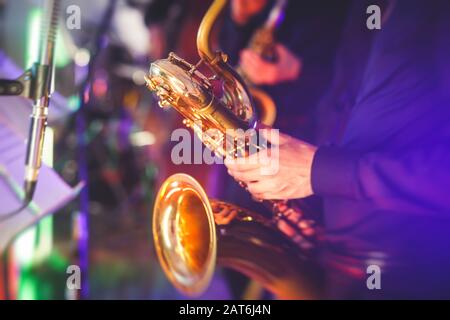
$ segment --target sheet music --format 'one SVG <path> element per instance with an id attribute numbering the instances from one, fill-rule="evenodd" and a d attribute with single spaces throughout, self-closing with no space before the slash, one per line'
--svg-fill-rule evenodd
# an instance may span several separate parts
<path id="1" fill-rule="evenodd" d="M 41 169 L 38 183 L 33 202 L 30 206 L 18 214 L 4 221 L 0 222 L 0 252 L 2 252 L 11 240 L 20 232 L 39 221 L 40 219 L 62 207 L 74 198 L 80 190 L 81 185 L 76 188 L 72 188 L 65 183 L 58 175 L 55 171 L 48 167 L 43 165 Z M 2 108 L 0 108 L 0 215 L 7 213 L 20 207 L 22 202 L 21 202 L 26 147 L 23 135 L 20 131 L 8 125 L 4 116 L 1 112 Z M 28 121 L 28 117 L 24 117 L 24 121 Z M 0 105 L 2 101 L 0 97 Z"/>

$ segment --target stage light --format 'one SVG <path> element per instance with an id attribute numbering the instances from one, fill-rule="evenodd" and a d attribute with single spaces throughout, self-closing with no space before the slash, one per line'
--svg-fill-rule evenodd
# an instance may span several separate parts
<path id="1" fill-rule="evenodd" d="M 134 146 L 141 147 L 152 145 L 156 142 L 156 138 L 155 137 L 151 132 L 145 131 L 141 131 L 133 133 L 132 133 L 130 137 L 131 142 Z"/>
<path id="2" fill-rule="evenodd" d="M 86 49 L 82 48 L 78 50 L 77 51 L 74 56 L 74 60 L 76 65 L 80 67 L 84 67 L 88 65 L 91 57 L 89 51 Z"/>

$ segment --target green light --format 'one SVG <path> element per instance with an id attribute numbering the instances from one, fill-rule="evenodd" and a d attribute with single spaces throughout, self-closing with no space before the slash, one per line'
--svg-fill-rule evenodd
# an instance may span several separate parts
<path id="1" fill-rule="evenodd" d="M 37 245 L 35 248 L 34 261 L 32 262 L 39 263 L 44 260 L 50 256 L 53 248 L 53 216 L 47 216 L 40 221 L 38 226 L 39 228 L 39 237 Z"/>
<path id="2" fill-rule="evenodd" d="M 36 282 L 38 282 L 33 277 L 27 276 L 22 276 L 21 278 L 19 290 L 17 298 L 19 299 L 17 300 L 34 300 L 38 299 L 38 294 L 39 289 Z"/>
<path id="3" fill-rule="evenodd" d="M 31 227 L 24 231 L 16 240 L 14 244 L 14 255 L 16 258 L 19 265 L 23 268 L 27 268 L 31 267 L 34 254 L 34 250 L 36 235 L 36 231 L 37 231 L 36 227 Z"/>
<path id="4" fill-rule="evenodd" d="M 27 43 L 25 59 L 25 67 L 30 68 L 34 62 L 38 60 L 39 43 L 40 35 L 40 25 L 41 17 L 42 13 L 40 8 L 34 8 L 30 10 L 29 15 L 27 20 L 29 24 L 27 34 L 29 35 Z"/>
<path id="5" fill-rule="evenodd" d="M 30 10 L 28 17 L 28 30 L 27 34 L 29 35 L 27 43 L 25 59 L 25 64 L 26 68 L 30 68 L 34 62 L 36 62 L 38 58 L 40 34 L 42 11 L 40 8 L 34 8 Z M 58 30 L 55 49 L 55 63 L 56 67 L 61 68 L 66 66 L 72 60 L 64 44 L 64 39 L 61 30 Z"/>
<path id="6" fill-rule="evenodd" d="M 64 43 L 64 39 L 63 34 L 59 28 L 56 41 L 55 54 L 55 63 L 57 67 L 62 68 L 64 67 L 71 62 L 71 58 L 66 47 Z"/>
<path id="7" fill-rule="evenodd" d="M 73 95 L 69 97 L 67 101 L 69 107 L 71 111 L 76 112 L 80 107 L 80 99 L 78 95 Z"/>

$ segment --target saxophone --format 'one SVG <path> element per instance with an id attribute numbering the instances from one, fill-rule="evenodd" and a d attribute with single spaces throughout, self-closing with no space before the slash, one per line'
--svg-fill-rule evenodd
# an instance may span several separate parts
<path id="1" fill-rule="evenodd" d="M 209 199 L 200 184 L 191 176 L 184 174 L 175 174 L 164 182 L 156 197 L 153 214 L 153 235 L 157 254 L 165 274 L 176 288 L 185 294 L 193 296 L 201 294 L 209 285 L 216 263 L 236 269 L 258 282 L 281 298 L 306 298 L 314 296 L 317 288 L 314 284 L 314 270 L 308 257 L 314 247 L 317 233 L 313 220 L 307 219 L 302 211 L 286 201 L 277 200 L 264 202 L 273 210 L 273 216 L 267 217 L 238 207 L 232 204 Z M 157 95 L 161 107 L 172 106 L 184 119 L 184 124 L 193 129 L 205 145 L 221 156 L 236 156 L 241 150 L 229 150 L 223 147 L 225 141 L 238 139 L 228 129 L 247 129 L 259 127 L 254 105 L 248 89 L 237 72 L 226 63 L 227 57 L 223 52 L 214 52 L 210 46 L 211 30 L 227 0 L 214 0 L 203 19 L 197 33 L 197 46 L 201 61 L 194 66 L 171 52 L 168 59 L 157 60 L 151 64 L 146 80 L 147 87 Z M 294 212 L 303 218 L 300 224 L 299 236 L 295 243 L 277 229 L 277 222 Z M 227 223 L 215 224 L 216 213 L 233 214 L 233 219 Z M 219 96 L 214 93 L 212 82 L 218 80 L 223 83 L 223 93 Z M 200 65 L 206 66 L 213 75 L 209 76 L 199 70 Z M 221 135 L 210 134 L 211 129 L 217 130 Z"/>
<path id="2" fill-rule="evenodd" d="M 276 0 L 275 4 L 274 4 L 264 25 L 255 32 L 250 41 L 249 47 L 257 53 L 264 59 L 272 62 L 277 60 L 274 35 L 275 31 L 279 26 L 282 22 L 284 18 L 284 14 L 285 10 L 288 0 Z"/>
<path id="3" fill-rule="evenodd" d="M 287 0 L 277 0 L 272 8 L 266 21 L 263 26 L 255 31 L 250 40 L 248 48 L 252 49 L 254 51 L 265 60 L 268 61 L 273 62 L 277 60 L 275 45 L 274 34 L 276 29 L 282 22 L 284 15 L 285 8 L 287 4 Z M 256 87 L 246 75 L 239 65 L 236 70 L 242 77 L 249 88 L 249 90 L 255 103 L 255 106 L 259 113 L 259 118 L 262 123 L 268 126 L 272 126 L 275 121 L 277 112 L 275 103 L 271 97 L 264 91 Z"/>

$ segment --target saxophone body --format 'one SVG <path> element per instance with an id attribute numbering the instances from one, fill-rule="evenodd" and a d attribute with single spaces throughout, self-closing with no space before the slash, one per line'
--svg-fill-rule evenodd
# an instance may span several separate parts
<path id="1" fill-rule="evenodd" d="M 184 174 L 176 174 L 165 181 L 161 187 L 156 198 L 153 214 L 153 235 L 159 260 L 167 276 L 180 291 L 191 296 L 199 295 L 208 287 L 216 262 L 235 269 L 260 282 L 266 288 L 281 298 L 307 298 L 315 295 L 314 275 L 315 268 L 311 266 L 308 254 L 314 247 L 316 233 L 313 220 L 304 219 L 300 238 L 295 243 L 277 229 L 277 222 L 291 211 L 303 216 L 301 210 L 284 201 L 266 201 L 274 216 L 267 217 L 218 200 L 210 200 L 201 186 L 194 178 Z M 197 46 L 201 60 L 194 66 L 172 53 L 165 59 L 153 62 L 146 78 L 147 87 L 158 95 L 160 107 L 174 107 L 184 119 L 185 125 L 192 128 L 206 146 L 221 156 L 245 156 L 245 150 L 231 150 L 225 147 L 227 141 L 232 143 L 243 137 L 233 134 L 234 130 L 258 128 L 259 123 L 254 101 L 245 83 L 236 71 L 228 65 L 226 55 L 212 50 L 210 46 L 210 34 L 213 25 L 227 0 L 215 0 L 202 20 L 197 37 Z M 225 223 L 217 223 L 214 216 L 218 214 L 234 217 Z M 223 91 L 217 95 L 212 84 L 219 80 Z M 199 70 L 201 64 L 209 70 L 209 75 Z M 212 129 L 221 134 L 209 134 Z"/>

